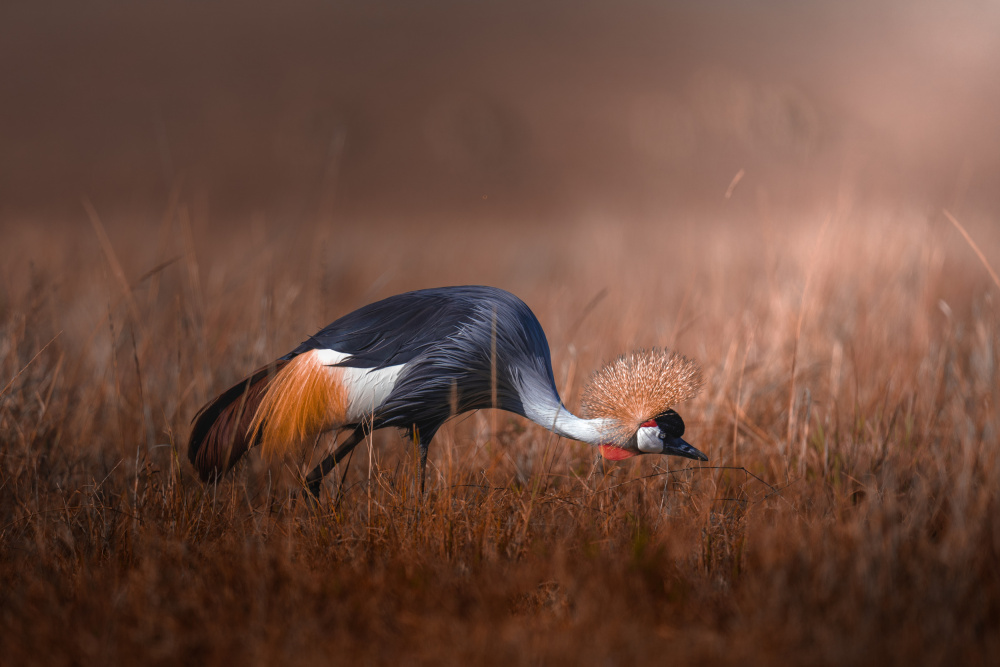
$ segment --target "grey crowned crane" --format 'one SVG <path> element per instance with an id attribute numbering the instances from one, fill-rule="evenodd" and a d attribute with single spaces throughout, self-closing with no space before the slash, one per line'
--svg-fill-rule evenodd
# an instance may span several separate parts
<path id="1" fill-rule="evenodd" d="M 308 488 L 317 495 L 323 477 L 373 430 L 388 427 L 403 428 L 419 445 L 421 488 L 423 492 L 428 447 L 438 429 L 448 418 L 471 410 L 494 407 L 519 414 L 561 436 L 594 445 L 605 459 L 620 460 L 641 454 L 665 454 L 706 461 L 707 457 L 682 439 L 685 423 L 670 407 L 697 394 L 703 380 L 697 365 L 677 354 L 656 349 L 625 355 L 595 374 L 583 395 L 584 419 L 565 409 L 556 389 L 546 337 L 534 313 L 517 297 L 500 289 L 482 286 L 460 286 L 420 290 L 393 296 L 365 306 L 333 322 L 274 363 L 259 369 L 208 403 L 196 414 L 189 442 L 189 457 L 204 481 L 215 481 L 236 464 L 251 446 L 259 445 L 265 457 L 281 454 L 330 430 L 351 430 L 349 437 L 307 476 Z"/>

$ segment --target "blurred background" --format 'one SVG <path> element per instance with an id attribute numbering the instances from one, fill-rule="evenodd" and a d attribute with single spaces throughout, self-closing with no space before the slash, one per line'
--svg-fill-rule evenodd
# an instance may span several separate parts
<path id="1" fill-rule="evenodd" d="M 784 1 L 504 1 L 222 2 L 7 2 L 0 11 L 0 220 L 13 225 L 64 218 L 85 219 L 80 199 L 85 196 L 105 215 L 121 214 L 133 223 L 164 209 L 177 188 L 202 224 L 244 223 L 254 218 L 284 225 L 340 216 L 340 220 L 485 223 L 577 221 L 598 215 L 606 219 L 664 219 L 685 210 L 726 217 L 767 206 L 825 206 L 842 192 L 929 207 L 997 211 L 1000 197 L 1000 4 L 989 0 L 807 3 Z"/>
<path id="2" fill-rule="evenodd" d="M 15 664 L 206 664 L 262 663 L 445 664 L 652 664 L 667 654 L 686 664 L 835 664 L 992 664 L 1000 651 L 1000 446 L 1000 300 L 1000 154 L 1000 0 L 614 0 L 106 1 L 0 1 L 0 656 Z M 572 411 L 591 372 L 626 350 L 663 345 L 697 360 L 706 372 L 703 394 L 682 407 L 689 440 L 712 458 L 709 470 L 658 457 L 595 465 L 592 451 L 509 414 L 483 410 L 446 423 L 430 450 L 427 505 L 413 490 L 414 448 L 397 431 L 383 430 L 329 481 L 320 507 L 301 502 L 296 477 L 310 453 L 279 470 L 256 457 L 218 486 L 202 485 L 185 459 L 191 419 L 205 402 L 353 308 L 407 289 L 465 283 L 495 284 L 524 298 L 546 330 L 559 394 Z M 310 454 L 316 461 L 334 441 L 325 436 Z"/>

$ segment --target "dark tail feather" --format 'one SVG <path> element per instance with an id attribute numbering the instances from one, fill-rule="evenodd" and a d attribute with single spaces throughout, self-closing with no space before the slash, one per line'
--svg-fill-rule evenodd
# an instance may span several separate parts
<path id="1" fill-rule="evenodd" d="M 195 417 L 189 440 L 188 456 L 203 481 L 214 481 L 220 478 L 244 455 L 251 445 L 249 429 L 268 385 L 275 374 L 287 361 L 281 360 L 260 369 L 227 390 L 204 406 Z"/>

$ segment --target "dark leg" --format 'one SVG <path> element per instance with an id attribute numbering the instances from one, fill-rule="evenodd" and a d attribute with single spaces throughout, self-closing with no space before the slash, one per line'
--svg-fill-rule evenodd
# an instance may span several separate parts
<path id="1" fill-rule="evenodd" d="M 369 424 L 361 424 L 355 428 L 347 439 L 331 454 L 312 470 L 306 478 L 307 488 L 314 498 L 318 498 L 321 485 L 324 477 L 365 438 L 370 434 Z"/>
<path id="2" fill-rule="evenodd" d="M 429 442 L 422 439 L 418 441 L 420 473 L 420 485 L 421 497 L 423 497 L 425 489 L 426 468 L 426 464 L 428 452 Z"/>
<path id="3" fill-rule="evenodd" d="M 422 498 L 424 494 L 426 478 L 426 470 L 428 451 L 429 445 L 433 438 L 440 424 L 428 426 L 421 428 L 415 425 L 410 429 L 410 434 L 418 448 L 420 492 Z"/>
<path id="4" fill-rule="evenodd" d="M 408 435 L 417 448 L 419 467 L 419 476 L 420 496 L 423 497 L 425 488 L 426 469 L 426 465 L 429 443 L 436 429 L 431 430 L 430 437 L 419 426 L 415 424 L 408 429 Z"/>

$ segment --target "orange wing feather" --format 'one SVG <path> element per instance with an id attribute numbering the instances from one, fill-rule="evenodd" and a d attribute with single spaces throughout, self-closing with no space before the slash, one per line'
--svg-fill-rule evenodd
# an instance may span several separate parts
<path id="1" fill-rule="evenodd" d="M 343 381 L 343 369 L 322 365 L 315 350 L 294 357 L 285 364 L 270 383 L 250 426 L 250 441 L 259 435 L 262 454 L 266 458 L 283 455 L 293 448 L 314 438 L 324 431 L 341 426 L 345 423 L 349 396 Z"/>

